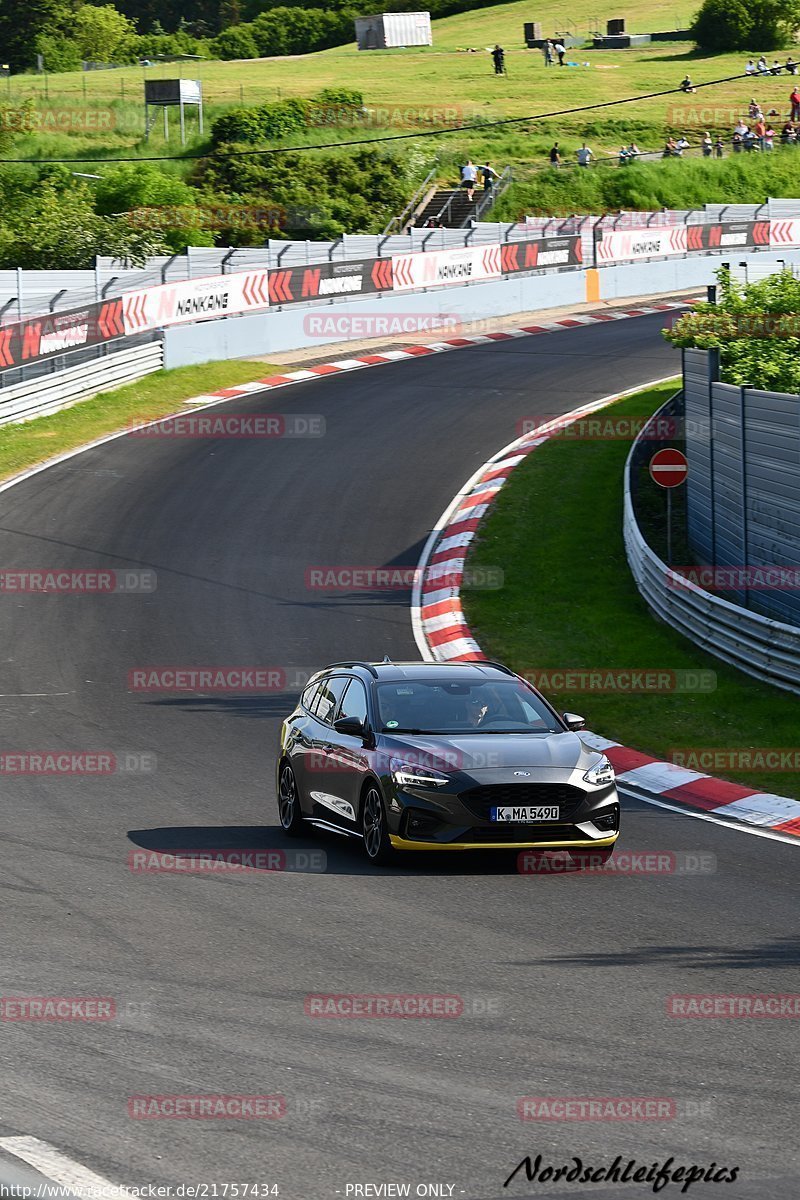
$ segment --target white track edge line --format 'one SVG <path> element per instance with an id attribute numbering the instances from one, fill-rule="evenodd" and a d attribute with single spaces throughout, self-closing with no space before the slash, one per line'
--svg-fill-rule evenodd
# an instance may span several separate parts
<path id="1" fill-rule="evenodd" d="M 736 832 L 743 832 L 756 836 L 782 842 L 797 847 L 798 839 L 796 835 L 784 834 L 777 831 L 758 827 L 751 827 L 740 823 L 714 816 L 712 812 L 701 811 L 694 809 L 688 809 L 642 794 L 635 790 L 626 788 L 624 781 L 617 779 L 617 788 L 630 798 L 695 819 L 703 820 Z"/>
<path id="2" fill-rule="evenodd" d="M 90 1194 L 100 1189 L 108 1190 L 121 1200 L 133 1199 L 133 1194 L 71 1159 L 47 1143 L 33 1136 L 0 1137 L 0 1148 L 28 1164 L 55 1183 L 80 1193 L 88 1190 Z"/>

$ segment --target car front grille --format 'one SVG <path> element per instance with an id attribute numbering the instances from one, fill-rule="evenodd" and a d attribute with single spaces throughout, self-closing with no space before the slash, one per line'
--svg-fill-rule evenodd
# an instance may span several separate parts
<path id="1" fill-rule="evenodd" d="M 490 810 L 494 807 L 511 806 L 558 805 L 560 820 L 569 820 L 586 798 L 586 793 L 579 788 L 563 783 L 534 782 L 527 784 L 512 783 L 472 788 L 460 794 L 459 799 L 474 816 L 482 820 L 490 820 Z"/>
<path id="2" fill-rule="evenodd" d="M 516 824 L 503 822 L 494 824 L 490 827 L 477 827 L 466 831 L 453 840 L 455 844 L 460 842 L 485 844 L 489 846 L 493 844 L 550 842 L 584 840 L 588 843 L 592 842 L 583 832 L 572 825 L 542 823 Z"/>

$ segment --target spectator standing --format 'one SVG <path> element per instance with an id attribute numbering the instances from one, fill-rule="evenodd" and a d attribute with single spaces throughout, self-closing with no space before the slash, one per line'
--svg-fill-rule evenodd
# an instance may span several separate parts
<path id="1" fill-rule="evenodd" d="M 793 59 L 790 54 L 786 61 L 785 68 L 788 73 L 792 75 L 797 75 L 797 69 L 798 65 Z"/>
<path id="2" fill-rule="evenodd" d="M 480 168 L 481 169 L 484 192 L 488 192 L 492 189 L 495 179 L 499 178 L 499 174 L 494 169 L 488 162 Z"/>
<path id="3" fill-rule="evenodd" d="M 790 118 L 793 123 L 800 120 L 800 91 L 796 85 L 789 97 L 791 106 L 791 116 Z"/>
<path id="4" fill-rule="evenodd" d="M 628 163 L 634 160 L 642 153 L 635 142 L 631 142 L 628 147 Z"/>
<path id="5" fill-rule="evenodd" d="M 716 158 L 723 158 L 724 154 L 723 142 L 721 136 L 718 136 L 716 141 L 714 145 L 715 155 Z"/>
<path id="6" fill-rule="evenodd" d="M 743 146 L 743 135 L 736 128 L 732 136 L 732 148 L 734 153 L 741 153 Z"/>
<path id="7" fill-rule="evenodd" d="M 685 135 L 681 135 L 676 144 L 675 151 L 677 157 L 682 157 L 684 151 L 690 147 L 690 143 L 685 137 Z"/>
<path id="8" fill-rule="evenodd" d="M 755 98 L 751 98 L 748 107 L 748 111 L 749 119 L 754 121 L 758 119 L 763 115 L 760 107 Z"/>
<path id="9" fill-rule="evenodd" d="M 628 162 L 629 158 L 629 153 L 627 147 L 623 145 L 620 149 L 618 158 L 619 166 L 626 166 Z"/>
<path id="10" fill-rule="evenodd" d="M 505 69 L 504 63 L 505 53 L 502 47 L 498 44 L 496 44 L 492 52 L 495 74 L 503 74 Z"/>
<path id="11" fill-rule="evenodd" d="M 552 44 L 548 38 L 544 44 L 543 51 L 545 66 L 550 67 L 553 62 L 553 49 Z"/>
<path id="12" fill-rule="evenodd" d="M 551 148 L 549 156 L 550 165 L 556 168 L 560 166 L 561 160 L 559 146 L 558 142 L 555 142 Z"/>
<path id="13" fill-rule="evenodd" d="M 663 158 L 674 157 L 678 155 L 676 141 L 670 136 L 666 142 L 663 154 Z"/>
<path id="14" fill-rule="evenodd" d="M 773 150 L 775 134 L 771 124 L 767 124 L 764 135 L 762 149 L 768 152 Z"/>
<path id="15" fill-rule="evenodd" d="M 565 48 L 562 42 L 558 40 L 555 44 L 554 48 L 555 52 L 558 57 L 559 65 L 562 68 L 565 64 L 564 60 L 565 54 Z"/>
<path id="16" fill-rule="evenodd" d="M 750 152 L 757 148 L 758 142 L 759 140 L 754 132 L 749 127 L 743 137 L 743 145 L 746 152 Z"/>
<path id="17" fill-rule="evenodd" d="M 780 137 L 781 144 L 785 146 L 793 143 L 795 139 L 795 133 L 794 128 L 791 122 L 787 121 L 784 125 L 781 132 Z"/>
<path id="18" fill-rule="evenodd" d="M 765 143 L 766 125 L 762 115 L 756 122 L 753 128 L 754 135 L 758 142 L 759 148 L 762 152 L 765 148 Z"/>
<path id="19" fill-rule="evenodd" d="M 739 134 L 740 138 L 743 138 L 744 134 L 747 132 L 748 128 L 747 124 L 740 118 L 735 128 L 735 132 Z"/>
<path id="20" fill-rule="evenodd" d="M 579 166 L 587 168 L 590 162 L 593 157 L 593 153 L 584 142 L 581 148 L 576 151 Z"/>
<path id="21" fill-rule="evenodd" d="M 470 158 L 465 165 L 461 168 L 461 185 L 467 192 L 468 200 L 471 204 L 474 198 L 474 194 L 477 178 L 477 169 Z"/>
<path id="22" fill-rule="evenodd" d="M 704 157 L 711 157 L 713 152 L 713 145 L 712 140 L 708 131 L 705 132 L 701 145 L 702 147 L 702 153 Z"/>

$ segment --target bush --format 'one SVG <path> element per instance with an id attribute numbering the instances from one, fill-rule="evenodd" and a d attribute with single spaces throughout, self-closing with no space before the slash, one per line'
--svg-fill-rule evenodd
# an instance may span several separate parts
<path id="1" fill-rule="evenodd" d="M 79 47 L 73 39 L 62 36 L 42 34 L 36 39 L 36 53 L 42 54 L 46 71 L 53 73 L 76 70 L 80 69 L 82 56 Z"/>
<path id="2" fill-rule="evenodd" d="M 236 142 L 258 143 L 282 140 L 311 126 L 325 124 L 333 116 L 360 114 L 363 109 L 363 96 L 352 89 L 329 89 L 322 91 L 313 99 L 293 98 L 257 106 L 237 107 L 215 120 L 210 131 L 213 146 Z"/>
<path id="3" fill-rule="evenodd" d="M 671 328 L 663 330 L 663 336 L 674 346 L 719 349 L 723 380 L 728 383 L 793 394 L 800 393 L 800 337 L 789 335 L 800 330 L 800 282 L 788 272 L 776 274 L 758 282 L 739 286 L 732 282 L 727 267 L 716 272 L 720 287 L 718 304 L 698 303 Z"/>
<path id="4" fill-rule="evenodd" d="M 212 42 L 211 51 L 215 57 L 224 60 L 236 60 L 253 59 L 259 56 L 258 48 L 251 29 L 246 25 L 236 25 L 225 30 Z"/>
<path id="5" fill-rule="evenodd" d="M 204 227 L 204 216 L 198 205 L 200 198 L 196 190 L 178 177 L 166 174 L 150 163 L 120 164 L 107 171 L 97 183 L 95 193 L 95 209 L 102 216 L 116 216 L 130 214 L 127 224 L 133 229 L 149 229 L 175 254 L 189 245 L 214 245 L 213 235 Z"/>

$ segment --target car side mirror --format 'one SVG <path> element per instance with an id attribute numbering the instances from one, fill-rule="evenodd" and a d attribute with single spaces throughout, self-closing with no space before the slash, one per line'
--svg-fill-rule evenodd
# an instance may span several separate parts
<path id="1" fill-rule="evenodd" d="M 573 731 L 579 731 L 585 728 L 586 723 L 584 718 L 582 716 L 572 713 L 565 713 L 563 715 L 563 719 L 568 728 Z"/>
<path id="2" fill-rule="evenodd" d="M 358 717 L 341 717 L 334 722 L 334 728 L 336 732 L 357 737 L 364 737 L 366 730 L 364 723 Z"/>

